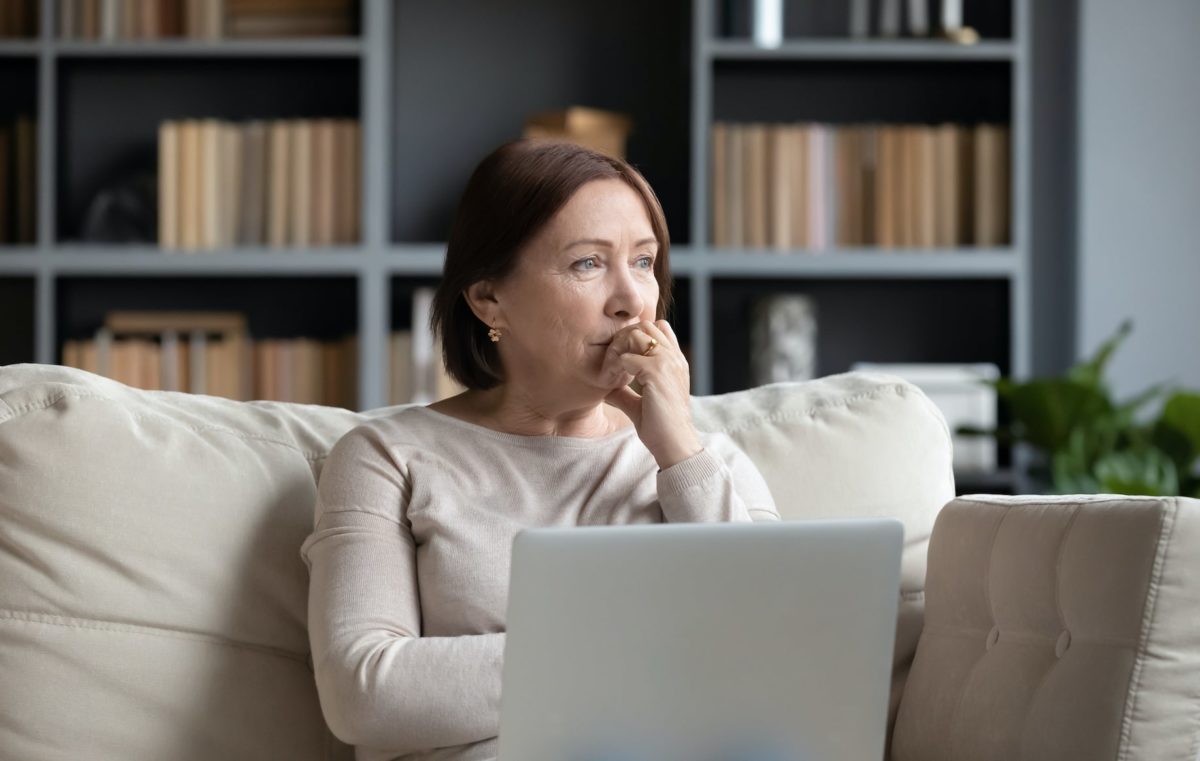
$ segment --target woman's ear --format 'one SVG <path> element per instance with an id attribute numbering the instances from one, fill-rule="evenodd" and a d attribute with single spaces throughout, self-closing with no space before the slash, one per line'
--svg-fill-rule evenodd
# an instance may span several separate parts
<path id="1" fill-rule="evenodd" d="M 464 298 L 475 315 L 483 322 L 492 327 L 500 327 L 497 322 L 500 317 L 500 308 L 496 298 L 494 281 L 482 280 L 469 285 L 463 292 Z"/>

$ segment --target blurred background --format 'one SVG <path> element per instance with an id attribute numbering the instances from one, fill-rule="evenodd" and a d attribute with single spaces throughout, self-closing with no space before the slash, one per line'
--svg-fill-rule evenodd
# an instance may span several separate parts
<path id="1" fill-rule="evenodd" d="M 677 300 L 671 319 L 687 349 L 696 394 L 730 393 L 762 384 L 871 368 L 907 377 L 927 391 L 960 434 L 955 454 L 961 492 L 1030 489 L 1087 476 L 1121 444 L 1096 448 L 1090 428 L 1138 416 L 1148 428 L 1125 436 L 1126 448 L 1153 436 L 1175 467 L 1175 489 L 1198 488 L 1188 469 L 1200 452 L 1200 353 L 1194 350 L 1200 318 L 1200 153 L 1194 136 L 1200 116 L 1200 4 L 1192 0 L 656 0 L 0 0 L 0 364 L 35 362 L 71 365 L 146 388 L 370 408 L 455 394 L 425 325 L 453 208 L 473 166 L 495 146 L 522 135 L 572 140 L 625 158 L 642 171 L 660 197 L 670 225 Z M 1039 483 L 1028 483 L 1021 439 L 1045 456 Z"/>

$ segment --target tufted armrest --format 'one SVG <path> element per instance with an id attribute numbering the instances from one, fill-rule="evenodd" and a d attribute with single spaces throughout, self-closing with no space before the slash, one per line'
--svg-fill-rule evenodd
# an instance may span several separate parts
<path id="1" fill-rule="evenodd" d="M 926 620 L 899 710 L 892 749 L 892 761 L 937 761 L 943 759 L 1046 759 L 1102 761 L 1193 761 L 1200 749 L 1200 500 L 1106 495 L 1050 497 L 974 495 L 953 500 L 939 513 L 930 540 L 926 586 Z"/>

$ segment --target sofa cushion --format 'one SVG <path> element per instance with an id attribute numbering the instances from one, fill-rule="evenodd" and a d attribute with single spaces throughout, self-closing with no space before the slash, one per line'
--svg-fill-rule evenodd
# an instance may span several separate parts
<path id="1" fill-rule="evenodd" d="M 0 745 L 12 758 L 326 759 L 336 748 L 322 720 L 309 667 L 306 622 L 307 573 L 296 550 L 311 528 L 316 475 L 331 444 L 364 417 L 343 409 L 264 402 L 238 403 L 214 397 L 137 390 L 98 376 L 61 367 L 20 365 L 0 369 L 0 668 L 6 686 L 0 692 Z"/>
<path id="2" fill-rule="evenodd" d="M 922 625 L 927 546 L 937 511 L 955 495 L 950 434 L 942 414 L 919 388 L 897 377 L 873 372 L 852 372 L 803 383 L 783 383 L 717 396 L 695 398 L 693 415 L 699 429 L 725 431 L 743 448 L 763 473 L 783 519 L 854 517 L 896 517 L 904 524 L 905 538 L 892 687 L 888 716 L 889 738 Z"/>
<path id="3" fill-rule="evenodd" d="M 974 495 L 953 500 L 938 516 L 930 546 L 926 622 L 895 727 L 894 761 L 1053 759 L 1057 761 L 1192 761 L 1200 745 L 1200 500 L 1108 495 L 1050 497 Z"/>
<path id="4" fill-rule="evenodd" d="M 322 759 L 351 757 L 323 724 L 311 671 L 306 629 L 307 577 L 298 549 L 313 525 L 315 482 L 326 454 L 341 435 L 363 421 L 395 412 L 395 407 L 362 412 L 289 403 L 232 401 L 213 397 L 137 390 L 83 371 L 48 365 L 0 366 L 0 674 L 0 746 L 15 758 L 108 757 L 130 759 Z M 881 515 L 901 517 L 907 531 L 901 635 L 897 643 L 897 697 L 919 627 L 925 541 L 936 510 L 953 495 L 949 436 L 939 414 L 916 388 L 896 378 L 857 373 L 694 400 L 698 428 L 729 432 L 760 466 L 785 518 Z"/>

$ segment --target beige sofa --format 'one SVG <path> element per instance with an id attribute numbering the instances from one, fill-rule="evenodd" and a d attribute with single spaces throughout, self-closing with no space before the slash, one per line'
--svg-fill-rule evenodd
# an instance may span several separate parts
<path id="1" fill-rule="evenodd" d="M 306 630 L 307 575 L 297 550 L 311 528 L 315 483 L 330 446 L 354 425 L 396 408 L 357 413 L 332 408 L 138 391 L 94 375 L 57 366 L 15 365 L 0 368 L 0 756 L 4 759 L 292 759 L 350 759 L 354 754 L 327 730 L 314 689 Z M 1057 759 L 1193 761 L 1200 745 L 1200 503 L 1169 498 L 954 496 L 949 433 L 941 416 L 919 390 L 896 377 L 857 373 L 694 400 L 699 427 L 729 432 L 761 467 L 785 519 L 839 516 L 896 516 L 905 523 L 906 541 L 892 696 L 893 761 Z"/>

